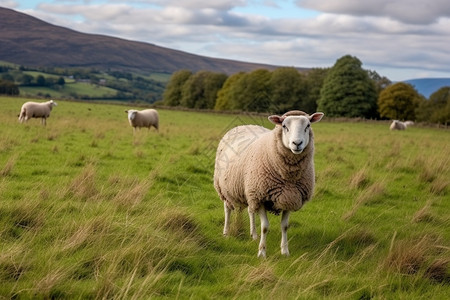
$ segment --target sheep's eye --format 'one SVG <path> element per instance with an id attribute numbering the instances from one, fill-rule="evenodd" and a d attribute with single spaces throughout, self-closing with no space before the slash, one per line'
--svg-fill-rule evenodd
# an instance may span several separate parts
<path id="1" fill-rule="evenodd" d="M 305 129 L 305 133 L 308 129 L 309 127 L 310 129 L 310 124 L 308 124 Z"/>
<path id="2" fill-rule="evenodd" d="M 285 124 L 282 125 L 283 129 L 285 129 L 286 131 L 290 131 L 289 130 Z"/>

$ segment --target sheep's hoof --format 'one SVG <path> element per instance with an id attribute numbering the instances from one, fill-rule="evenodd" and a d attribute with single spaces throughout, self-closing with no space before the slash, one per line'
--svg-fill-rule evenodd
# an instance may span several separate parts
<path id="1" fill-rule="evenodd" d="M 257 257 L 260 258 L 266 259 L 264 258 L 266 258 L 266 254 L 265 250 L 259 250 L 258 255 Z"/>
<path id="2" fill-rule="evenodd" d="M 282 245 L 281 250 L 281 254 L 285 256 L 289 256 L 290 255 L 287 245 L 286 245 L 283 247 Z"/>
<path id="3" fill-rule="evenodd" d="M 257 240 L 258 239 L 258 235 L 256 234 L 252 234 L 251 236 L 253 240 Z"/>

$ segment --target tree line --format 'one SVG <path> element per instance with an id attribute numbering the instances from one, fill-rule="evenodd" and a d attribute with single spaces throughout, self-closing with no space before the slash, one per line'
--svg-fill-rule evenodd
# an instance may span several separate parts
<path id="1" fill-rule="evenodd" d="M 337 60 L 332 68 L 318 68 L 312 69 L 307 72 L 300 72 L 294 67 L 284 67 L 271 71 L 260 69 L 248 73 L 242 72 L 228 76 L 224 74 L 205 71 L 194 73 L 188 70 L 181 70 L 176 72 L 171 76 L 163 95 L 163 105 L 178 106 L 196 109 L 212 109 L 220 111 L 244 111 L 278 113 L 283 113 L 289 110 L 298 109 L 311 113 L 322 110 L 328 117 L 342 117 L 355 118 L 412 120 L 439 123 L 450 123 L 450 87 L 444 87 L 432 94 L 428 100 L 418 93 L 413 86 L 402 82 L 392 83 L 388 78 L 380 76 L 377 72 L 363 69 L 361 61 L 357 57 L 346 55 Z"/>

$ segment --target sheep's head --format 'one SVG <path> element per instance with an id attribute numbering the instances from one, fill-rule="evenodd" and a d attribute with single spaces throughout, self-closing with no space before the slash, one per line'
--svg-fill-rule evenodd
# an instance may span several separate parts
<path id="1" fill-rule="evenodd" d="M 310 140 L 310 129 L 311 123 L 319 122 L 322 118 L 324 114 L 320 112 L 315 113 L 311 115 L 298 111 L 293 111 L 287 113 L 282 116 L 273 115 L 269 117 L 269 120 L 276 125 L 282 126 L 282 140 L 283 144 L 286 148 L 290 149 L 292 153 L 296 154 L 300 154 L 307 146 Z"/>
<path id="2" fill-rule="evenodd" d="M 125 111 L 128 115 L 128 119 L 131 120 L 133 120 L 135 118 L 136 114 L 139 111 L 135 110 L 125 110 Z"/>
<path id="3" fill-rule="evenodd" d="M 57 106 L 57 103 L 52 100 L 48 101 L 50 102 L 51 106 Z"/>

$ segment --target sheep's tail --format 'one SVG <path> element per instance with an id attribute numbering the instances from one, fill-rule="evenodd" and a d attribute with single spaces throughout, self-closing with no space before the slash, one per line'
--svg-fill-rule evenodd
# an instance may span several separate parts
<path id="1" fill-rule="evenodd" d="M 21 110 L 20 114 L 19 115 L 19 122 L 23 123 L 22 122 L 25 120 L 26 113 L 26 109 L 24 106 Z"/>

